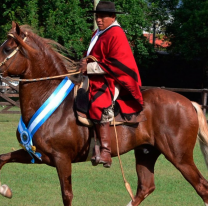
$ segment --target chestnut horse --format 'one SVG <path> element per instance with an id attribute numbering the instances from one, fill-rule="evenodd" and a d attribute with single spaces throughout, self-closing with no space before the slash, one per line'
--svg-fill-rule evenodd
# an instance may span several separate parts
<path id="1" fill-rule="evenodd" d="M 117 126 L 117 132 L 119 140 L 119 145 L 120 155 L 134 149 L 136 162 L 136 169 L 138 177 L 138 184 L 137 191 L 133 199 L 128 205 L 136 206 L 140 204 L 147 196 L 153 192 L 155 188 L 154 179 L 154 170 L 155 162 L 161 153 L 181 172 L 184 177 L 193 187 L 202 199 L 206 206 L 208 206 L 208 183 L 198 170 L 193 161 L 193 151 L 197 138 L 197 134 L 200 139 L 201 148 L 205 155 L 208 144 L 208 130 L 205 117 L 199 105 L 190 101 L 182 95 L 162 89 L 150 89 L 142 92 L 144 100 L 144 108 L 143 112 L 147 120 L 143 122 L 139 123 L 137 127 L 125 126 L 121 125 Z M 86 161 L 90 147 L 90 131 L 88 127 L 84 126 L 77 122 L 73 106 L 74 102 L 74 90 L 72 90 L 65 99 L 55 111 L 36 132 L 33 137 L 33 143 L 36 147 L 37 151 L 42 154 L 42 161 L 36 158 L 34 163 L 43 163 L 55 167 L 57 171 L 61 187 L 63 203 L 66 206 L 72 205 L 72 200 L 73 196 L 71 178 L 71 163 Z M 0 46 L 0 62 L 4 62 L 0 68 L 4 76 L 18 76 L 22 79 L 36 79 L 42 77 L 49 77 L 59 75 L 68 74 L 66 63 L 58 52 L 53 49 L 49 43 L 51 41 L 40 37 L 24 26 L 19 27 L 14 21 L 6 41 Z M 20 82 L 19 89 L 21 113 L 23 121 L 27 125 L 35 112 L 36 112 L 61 82 L 63 80 L 59 78 L 40 81 Z M 31 163 L 31 156 L 23 149 L 9 153 L 0 155 L 0 169 L 7 163 L 15 162 L 20 163 Z M 113 126 L 111 127 L 112 151 L 112 157 L 117 156 L 116 140 Z M 11 58 L 7 59 L 16 48 L 20 48 Z M 20 134 L 17 132 L 18 141 L 20 141 Z"/>

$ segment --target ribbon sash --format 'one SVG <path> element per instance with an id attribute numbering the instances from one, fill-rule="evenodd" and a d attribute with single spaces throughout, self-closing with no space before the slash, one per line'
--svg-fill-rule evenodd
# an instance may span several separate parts
<path id="1" fill-rule="evenodd" d="M 46 100 L 42 106 L 38 109 L 29 122 L 28 126 L 27 128 L 21 117 L 18 126 L 18 130 L 20 134 L 22 146 L 26 149 L 28 153 L 32 156 L 31 153 L 40 159 L 39 154 L 32 149 L 33 144 L 32 143 L 32 139 L 35 133 L 40 127 L 51 115 L 58 107 L 63 101 L 66 97 L 71 91 L 73 89 L 74 85 L 68 77 L 65 77 L 48 99 Z M 34 161 L 34 160 L 35 159 L 31 160 Z"/>

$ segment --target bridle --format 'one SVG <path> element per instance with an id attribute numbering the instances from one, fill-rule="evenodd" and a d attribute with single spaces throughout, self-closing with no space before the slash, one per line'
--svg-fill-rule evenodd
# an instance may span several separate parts
<path id="1" fill-rule="evenodd" d="M 62 77 L 70 76 L 73 75 L 78 74 L 81 72 L 77 70 L 71 70 L 70 73 L 56 76 L 48 77 L 39 78 L 35 79 L 20 79 L 8 77 L 7 78 L 1 77 L 10 81 L 27 82 L 32 82 L 45 80 L 56 79 Z M 0 63 L 0 68 L 3 65 L 12 57 L 19 51 L 19 47 L 17 47 L 13 52 Z M 98 61 L 94 56 L 90 55 L 88 55 L 88 56 L 84 58 L 88 59 L 92 59 L 94 61 Z M 26 35 L 24 39 L 22 40 L 25 42 L 27 38 L 27 33 L 26 31 Z M 12 36 L 10 37 L 15 38 L 13 34 L 8 34 L 8 36 Z M 64 58 L 68 59 L 68 58 L 64 56 Z"/>
<path id="2" fill-rule="evenodd" d="M 0 63 L 0 67 L 3 65 L 12 57 L 19 51 L 19 46 L 8 56 Z M 13 34 L 8 34 L 8 36 L 12 36 L 10 37 L 15 38 Z M 23 40 L 25 42 L 27 38 L 27 37 L 26 35 Z M 27 35 L 27 33 L 25 34 Z"/>
<path id="3" fill-rule="evenodd" d="M 8 77 L 7 78 L 1 77 L 5 79 L 6 79 L 10 81 L 29 82 L 39 81 L 43 80 L 56 79 L 56 78 L 68 76 L 77 74 L 81 73 L 79 72 L 81 71 L 73 70 L 68 74 L 61 75 L 50 77 L 41 78 L 33 79 L 20 79 Z M 19 51 L 19 45 L 15 50 L 0 63 L 0 68 L 3 65 L 12 57 Z M 10 36 L 15 39 L 15 36 L 12 34 L 8 34 L 8 36 Z M 26 35 L 24 39 L 22 40 L 25 42 L 27 38 L 27 33 L 26 31 Z M 67 60 L 67 57 L 63 57 L 66 58 Z"/>

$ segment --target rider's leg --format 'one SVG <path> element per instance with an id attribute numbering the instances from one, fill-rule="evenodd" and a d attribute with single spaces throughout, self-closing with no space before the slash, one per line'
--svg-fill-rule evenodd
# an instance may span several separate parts
<path id="1" fill-rule="evenodd" d="M 109 122 L 113 120 L 114 115 L 112 106 L 108 107 L 110 108 L 103 109 L 103 113 L 102 116 L 101 121 L 95 123 L 96 134 L 100 141 L 101 145 L 101 152 L 99 157 L 93 156 L 91 160 L 93 164 L 93 165 L 102 164 L 103 164 L 104 167 L 108 168 L 110 167 L 112 162 L 111 157 L 111 145 L 110 128 L 110 124 Z"/>
<path id="2" fill-rule="evenodd" d="M 97 134 L 99 139 L 100 139 L 101 145 L 101 150 L 99 164 L 103 164 L 104 167 L 108 168 L 110 167 L 112 162 L 111 157 L 111 146 L 110 129 L 109 122 L 104 123 L 98 124 L 95 125 Z"/>

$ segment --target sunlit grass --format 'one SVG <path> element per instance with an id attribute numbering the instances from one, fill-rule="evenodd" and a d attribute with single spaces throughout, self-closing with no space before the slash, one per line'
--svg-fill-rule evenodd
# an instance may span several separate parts
<path id="1" fill-rule="evenodd" d="M 13 163 L 11 164 L 6 164 L 2 169 L 0 175 L 0 181 L 4 184 L 8 184 L 13 191 L 13 199 L 7 199 L 0 195 L 0 206 L 59 206 L 63 205 L 61 195 L 60 187 L 56 169 L 45 165 L 26 165 Z M 73 164 L 72 182 L 74 195 L 73 206 L 125 206 L 130 201 L 130 197 L 125 188 L 122 177 L 118 160 L 117 158 L 113 158 L 113 163 L 111 169 L 106 169 L 101 166 L 93 167 L 90 162 L 80 163 Z M 156 164 L 155 169 L 155 178 L 156 190 L 140 205 L 145 206 L 194 206 L 203 205 L 203 202 L 192 187 L 174 167 L 161 155 Z M 20 115 L 14 114 L 12 115 L 0 115 L 0 153 L 12 152 L 12 148 L 18 149 L 19 145 L 16 139 L 15 135 Z M 129 152 L 121 157 L 124 169 L 126 179 L 130 184 L 134 193 L 136 192 L 137 180 L 134 158 L 134 151 Z M 207 170 L 197 142 L 194 153 L 195 163 L 203 175 L 208 178 Z"/>

